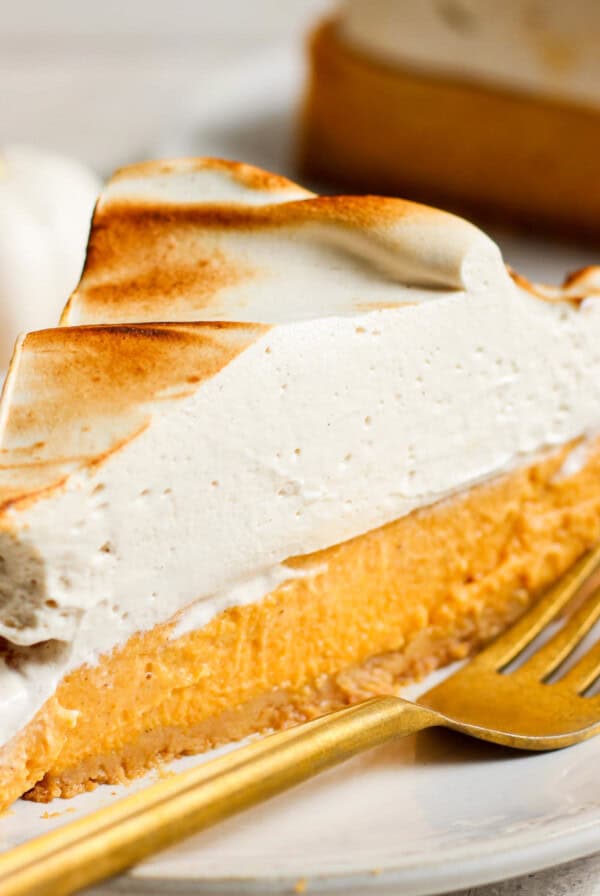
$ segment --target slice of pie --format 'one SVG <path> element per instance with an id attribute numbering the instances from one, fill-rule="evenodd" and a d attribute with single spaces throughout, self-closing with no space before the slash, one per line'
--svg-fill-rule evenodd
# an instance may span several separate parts
<path id="1" fill-rule="evenodd" d="M 375 190 L 448 206 L 485 217 L 592 239 L 597 246 L 600 236 L 600 183 L 597 175 L 600 152 L 600 4 L 586 0 L 539 2 L 531 0 L 357 0 L 339 0 L 335 16 L 320 25 L 310 41 L 310 72 L 300 146 L 302 170 L 311 176 L 356 190 Z"/>
<path id="2" fill-rule="evenodd" d="M 600 277 L 594 268 L 575 275 L 561 289 L 539 288 L 507 272 L 497 246 L 471 224 L 445 213 L 402 201 L 371 197 L 318 197 L 281 178 L 247 166 L 211 160 L 140 164 L 115 174 L 96 208 L 85 271 L 58 328 L 29 334 L 18 343 L 2 398 L 0 445 L 0 801 L 3 807 L 23 793 L 41 801 L 138 775 L 162 760 L 301 721 L 372 694 L 395 692 L 402 684 L 471 651 L 500 631 L 600 536 Z"/>

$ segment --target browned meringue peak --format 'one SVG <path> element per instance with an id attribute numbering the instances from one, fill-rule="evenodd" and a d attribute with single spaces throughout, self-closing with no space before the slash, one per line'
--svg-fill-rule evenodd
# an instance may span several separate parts
<path id="1" fill-rule="evenodd" d="M 452 215 L 402 200 L 373 197 L 318 197 L 287 180 L 249 166 L 212 159 L 145 163 L 118 171 L 101 195 L 94 218 L 84 274 L 63 315 L 62 324 L 156 320 L 227 319 L 273 323 L 401 305 L 432 297 L 432 290 L 486 289 L 488 277 L 504 277 L 498 248 L 476 227 Z"/>
<path id="2" fill-rule="evenodd" d="M 588 299 L 600 296 L 600 266 L 593 265 L 585 267 L 566 276 L 561 286 L 554 286 L 532 282 L 509 267 L 509 273 L 518 287 L 536 297 L 546 301 L 559 302 L 567 301 L 577 305 Z"/>
<path id="3" fill-rule="evenodd" d="M 190 396 L 268 329 L 261 325 L 209 322 L 205 323 L 114 325 L 61 328 L 34 332 L 18 341 L 2 398 L 0 425 L 0 511 L 7 511 L 15 504 L 27 503 L 43 495 L 77 471 L 92 470 L 146 428 L 155 414 L 164 413 L 168 405 Z"/>

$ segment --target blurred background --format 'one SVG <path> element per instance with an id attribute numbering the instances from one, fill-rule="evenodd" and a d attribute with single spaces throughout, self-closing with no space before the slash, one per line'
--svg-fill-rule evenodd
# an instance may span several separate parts
<path id="1" fill-rule="evenodd" d="M 82 0 L 23 0 L 3 4 L 0 34 L 0 108 L 2 112 L 2 142 L 28 142 L 75 156 L 107 175 L 115 166 L 155 154 L 164 145 L 175 143 L 176 132 L 184 131 L 198 118 L 229 98 L 236 82 L 241 94 L 244 89 L 244 69 L 254 84 L 256 70 L 280 53 L 299 63 L 304 35 L 321 13 L 333 5 L 325 0 L 170 0 L 165 4 L 146 0 L 104 0 L 100 4 Z"/>

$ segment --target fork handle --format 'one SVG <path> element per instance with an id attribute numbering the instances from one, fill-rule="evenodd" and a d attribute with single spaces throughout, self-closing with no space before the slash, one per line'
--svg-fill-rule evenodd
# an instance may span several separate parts
<path id="1" fill-rule="evenodd" d="M 0 856 L 0 893 L 4 896 L 65 896 L 124 870 L 145 857 L 197 832 L 282 792 L 366 750 L 396 737 L 411 734 L 440 722 L 440 717 L 425 708 L 401 699 L 389 696 L 375 698 L 265 738 L 191 770 L 162 780 L 107 807 L 28 842 Z"/>

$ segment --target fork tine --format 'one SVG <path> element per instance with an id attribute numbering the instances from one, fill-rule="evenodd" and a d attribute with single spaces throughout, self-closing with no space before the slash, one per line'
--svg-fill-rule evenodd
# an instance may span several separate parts
<path id="1" fill-rule="evenodd" d="M 559 681 L 560 685 L 564 686 L 580 694 L 586 690 L 596 679 L 600 674 L 600 641 L 594 644 L 588 651 Z"/>
<path id="2" fill-rule="evenodd" d="M 512 627 L 478 655 L 474 662 L 497 669 L 501 669 L 517 656 L 545 627 L 572 598 L 594 571 L 600 562 L 600 544 L 577 561 L 557 583 Z"/>
<path id="3" fill-rule="evenodd" d="M 600 587 L 592 593 L 572 616 L 564 626 L 548 643 L 544 645 L 522 664 L 518 671 L 518 675 L 527 675 L 537 679 L 543 679 L 550 675 L 567 658 L 593 626 L 600 617 Z"/>

